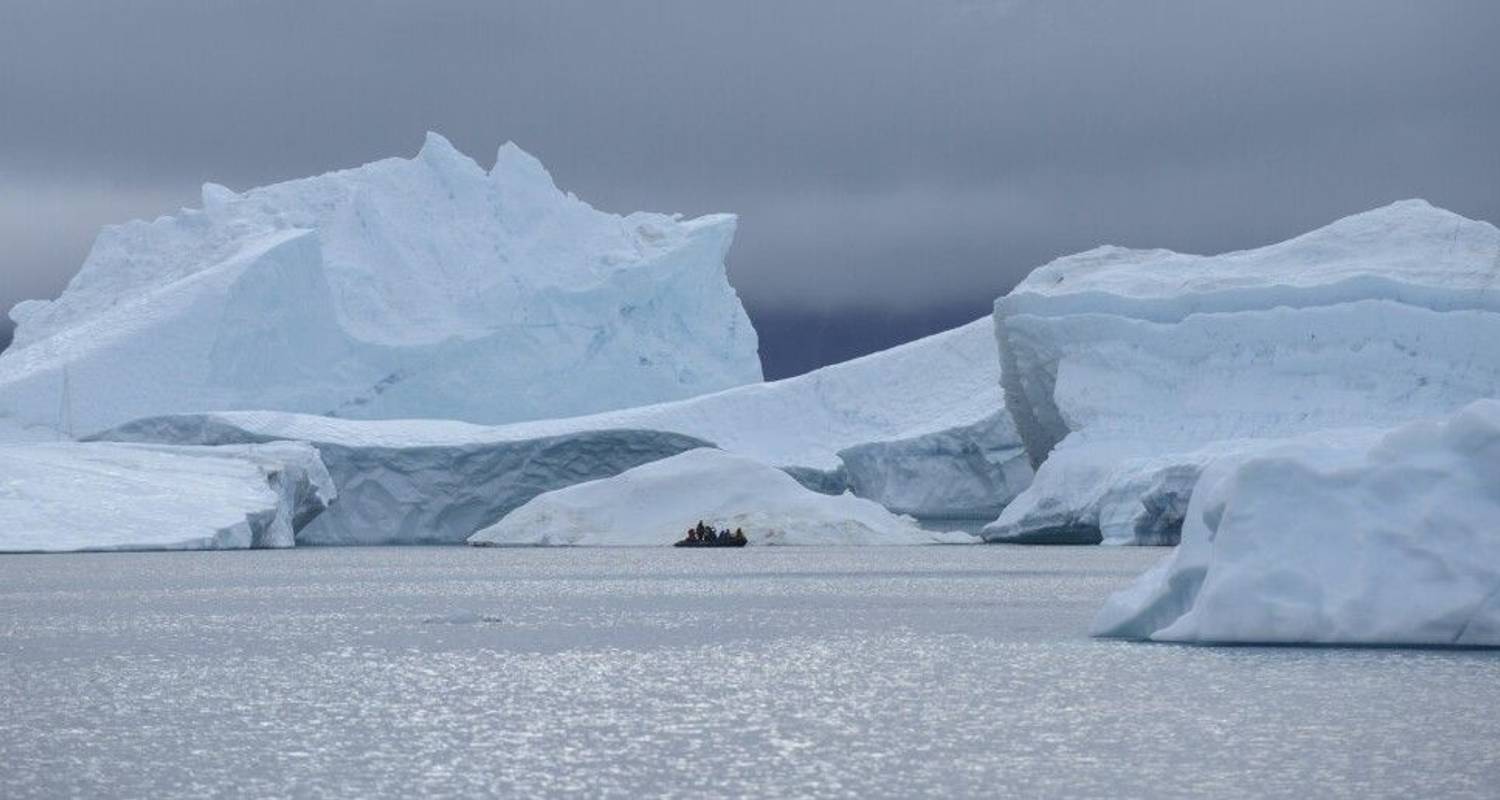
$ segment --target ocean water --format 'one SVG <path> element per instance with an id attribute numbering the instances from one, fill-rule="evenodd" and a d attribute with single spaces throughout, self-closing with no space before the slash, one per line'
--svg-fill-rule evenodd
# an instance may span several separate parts
<path id="1" fill-rule="evenodd" d="M 1086 624 L 1104 596 L 1164 554 L 1160 549 L 980 547 L 731 550 L 727 551 L 401 548 L 0 557 L 0 797 L 256 797 L 641 796 L 1485 797 L 1500 794 L 1500 654 L 1487 651 L 1188 647 L 1089 640 Z"/>

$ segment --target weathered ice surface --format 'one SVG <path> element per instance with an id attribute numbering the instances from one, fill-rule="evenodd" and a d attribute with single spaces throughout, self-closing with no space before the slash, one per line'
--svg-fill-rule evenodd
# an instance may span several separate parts
<path id="1" fill-rule="evenodd" d="M 1263 446 L 1258 452 L 1221 459 L 1207 468 L 1188 506 L 1181 544 L 1161 563 L 1111 599 L 1097 617 L 1093 630 L 1100 636 L 1191 642 L 1449 645 L 1500 645 L 1500 401 L 1483 399 L 1449 417 L 1412 423 L 1382 435 L 1365 431 L 1320 433 Z"/>
<path id="2" fill-rule="evenodd" d="M 894 515 L 877 503 L 847 494 L 831 496 L 808 490 L 787 473 L 748 458 L 705 447 L 637 467 L 610 478 L 578 484 L 538 496 L 469 539 L 470 545 L 667 546 L 684 537 L 688 528 L 702 521 L 721 530 L 743 529 L 752 545 L 903 545 L 975 541 L 970 535 L 924 531 L 909 518 Z"/>
<path id="3" fill-rule="evenodd" d="M 628 429 L 506 437 L 499 429 L 441 421 L 417 420 L 374 423 L 268 413 L 224 415 L 188 415 L 142 420 L 110 434 L 124 440 L 212 445 L 302 440 L 317 448 L 339 492 L 339 501 L 297 533 L 298 545 L 457 544 L 538 494 L 577 483 L 613 475 L 627 469 L 707 444 L 680 434 Z M 283 425 L 307 425 L 291 437 Z M 492 434 L 464 436 L 464 431 Z M 340 431 L 359 435 L 339 437 Z"/>
<path id="4" fill-rule="evenodd" d="M 202 209 L 103 229 L 79 274 L 57 300 L 20 302 L 9 314 L 18 324 L 13 345 L 0 355 L 0 417 L 84 434 L 146 415 L 221 409 L 274 409 L 359 418 L 440 417 L 494 423 L 578 414 L 681 398 L 761 380 L 756 335 L 723 271 L 737 220 L 726 213 L 689 220 L 649 212 L 621 216 L 600 212 L 557 188 L 541 163 L 510 143 L 500 148 L 493 170 L 487 172 L 434 133 L 416 156 L 235 193 L 221 186 L 205 185 Z"/>
<path id="5" fill-rule="evenodd" d="M 582 417 L 489 427 L 444 420 L 359 421 L 293 414 L 260 412 L 173 415 L 136 421 L 102 434 L 111 440 L 212 444 L 297 440 L 317 445 L 340 488 L 341 502 L 299 538 L 322 543 L 460 541 L 541 492 L 608 475 L 692 448 L 710 445 L 786 470 L 811 488 L 838 495 L 848 488 L 901 512 L 926 517 L 968 517 L 994 513 L 1030 479 L 1030 469 L 1010 421 L 1000 409 L 990 321 L 985 319 L 948 332 L 783 381 L 749 385 L 691 399 Z"/>
<path id="6" fill-rule="evenodd" d="M 875 499 L 891 511 L 928 518 L 970 519 L 979 520 L 993 518 L 1032 479 L 1033 473 L 1019 446 L 1010 417 L 1001 409 L 973 424 L 908 438 L 865 443 L 838 451 L 843 465 L 844 485 L 857 496 Z"/>
<path id="7" fill-rule="evenodd" d="M 1449 413 L 1475 399 L 1500 394 L 1500 233 L 1488 223 L 1470 220 L 1419 201 L 1407 201 L 1349 217 L 1281 244 L 1211 257 L 1107 247 L 1057 260 L 1032 272 L 1014 291 L 996 301 L 995 320 L 1006 403 L 1033 464 L 1041 464 L 1035 482 L 983 534 L 993 540 L 1101 539 L 1121 543 L 1171 543 L 1198 470 L 1221 453 L 1254 448 L 1253 441 L 1345 427 L 1386 427 L 1419 417 Z"/>
<path id="8" fill-rule="evenodd" d="M 294 442 L 216 447 L 181 447 L 101 443 L 60 443 L 0 444 L 0 551 L 202 549 L 292 546 L 295 532 L 317 517 L 335 497 L 334 486 L 312 446 Z"/>
<path id="9" fill-rule="evenodd" d="M 1177 545 L 1186 508 L 1202 469 L 1219 458 L 1256 450 L 1275 439 L 1233 439 L 1210 442 L 1189 451 L 1140 455 L 1149 449 L 1137 442 L 1090 443 L 1069 438 L 1057 446 L 1034 478 L 1031 488 L 1014 499 L 997 521 L 982 529 L 986 540 L 1025 543 L 1045 543 L 1138 545 Z"/>

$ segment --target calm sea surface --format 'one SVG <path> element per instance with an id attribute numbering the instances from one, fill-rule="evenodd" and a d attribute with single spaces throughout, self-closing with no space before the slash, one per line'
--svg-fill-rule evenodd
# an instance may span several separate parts
<path id="1" fill-rule="evenodd" d="M 0 797 L 177 797 L 700 796 L 1495 797 L 1500 793 L 1500 654 L 1478 651 L 1186 647 L 1091 641 L 1086 624 L 1104 597 L 1166 552 L 1159 549 L 988 547 L 746 550 L 731 551 L 402 548 L 0 557 Z"/>

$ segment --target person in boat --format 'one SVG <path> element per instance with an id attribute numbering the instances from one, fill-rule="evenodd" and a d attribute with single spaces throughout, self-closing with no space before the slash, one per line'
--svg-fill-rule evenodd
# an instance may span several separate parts
<path id="1" fill-rule="evenodd" d="M 731 541 L 736 544 L 747 544 L 747 538 L 741 528 L 736 528 Z"/>

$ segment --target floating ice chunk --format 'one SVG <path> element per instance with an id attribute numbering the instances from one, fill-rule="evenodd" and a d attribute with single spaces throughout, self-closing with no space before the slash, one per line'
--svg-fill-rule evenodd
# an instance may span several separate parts
<path id="1" fill-rule="evenodd" d="M 495 623 L 504 621 L 501 617 L 490 615 L 484 615 L 474 611 L 465 609 L 459 609 L 445 614 L 426 617 L 421 621 L 426 624 L 474 625 L 484 623 Z"/>
<path id="2" fill-rule="evenodd" d="M 1150 449 L 1137 442 L 1102 441 L 1077 444 L 1071 436 L 1054 449 L 1028 489 L 1003 510 L 997 520 L 984 527 L 982 534 L 988 541 L 1026 543 L 1140 545 L 1177 545 L 1185 509 L 1202 470 L 1219 458 L 1260 448 L 1266 439 L 1234 439 L 1210 442 L 1192 450 L 1139 455 Z"/>
<path id="3" fill-rule="evenodd" d="M 1190 642 L 1467 645 L 1500 645 L 1500 401 L 1483 399 L 1449 417 L 1412 423 L 1384 434 L 1366 431 L 1325 432 L 1278 442 L 1265 442 L 1255 451 L 1222 458 L 1206 469 L 1188 506 L 1181 544 L 1162 562 L 1108 602 L 1095 621 L 1094 632 L 1100 636 Z"/>
<path id="4" fill-rule="evenodd" d="M 100 443 L 58 443 L 0 444 L 0 551 L 45 551 L 147 549 L 203 549 L 293 546 L 295 532 L 316 517 L 335 497 L 333 484 L 313 447 L 295 442 L 217 447 L 179 447 Z"/>
<path id="5" fill-rule="evenodd" d="M 494 524 L 475 533 L 468 541 L 475 545 L 664 546 L 683 538 L 686 529 L 700 520 L 721 529 L 743 528 L 753 545 L 901 545 L 975 541 L 966 534 L 938 533 L 919 529 L 911 519 L 895 515 L 874 502 L 849 495 L 831 496 L 810 491 L 784 472 L 744 457 L 705 447 L 638 467 L 610 478 L 579 484 L 538 496 Z"/>

